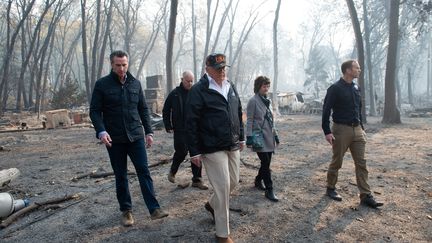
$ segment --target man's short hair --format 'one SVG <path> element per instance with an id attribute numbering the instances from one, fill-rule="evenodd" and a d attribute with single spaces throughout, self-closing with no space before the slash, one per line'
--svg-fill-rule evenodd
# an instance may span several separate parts
<path id="1" fill-rule="evenodd" d="M 192 71 L 188 70 L 184 71 L 182 74 L 182 78 L 185 78 L 187 76 L 192 76 L 190 77 L 194 78 L 194 75 Z"/>
<path id="2" fill-rule="evenodd" d="M 128 59 L 128 55 L 127 52 L 120 50 L 115 50 L 117 51 L 113 51 L 110 55 L 110 60 L 112 64 L 113 61 L 115 56 L 116 57 L 121 57 L 119 58 L 126 56 Z"/>
<path id="3" fill-rule="evenodd" d="M 270 84 L 270 79 L 268 77 L 264 76 L 259 76 L 255 79 L 254 84 L 254 92 L 255 94 L 258 93 L 262 86 L 265 85 Z"/>
<path id="4" fill-rule="evenodd" d="M 351 69 L 353 65 L 354 61 L 355 62 L 357 61 L 353 59 L 349 59 L 351 60 L 344 61 L 341 66 L 342 75 L 343 74 L 345 74 L 347 69 Z"/>

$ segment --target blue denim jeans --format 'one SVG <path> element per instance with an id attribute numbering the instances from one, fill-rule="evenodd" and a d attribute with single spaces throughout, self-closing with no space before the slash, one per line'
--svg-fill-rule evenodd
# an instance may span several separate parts
<path id="1" fill-rule="evenodd" d="M 120 211 L 124 211 L 131 210 L 132 208 L 131 196 L 129 190 L 127 172 L 127 155 L 130 158 L 135 168 L 137 176 L 139 180 L 141 191 L 146 205 L 150 213 L 154 213 L 155 209 L 160 208 L 159 204 L 155 196 L 152 179 L 148 167 L 147 156 L 145 147 L 144 138 L 131 143 L 113 143 L 110 148 L 107 147 L 112 167 L 115 175 L 116 183 L 116 194 L 120 207 Z"/>

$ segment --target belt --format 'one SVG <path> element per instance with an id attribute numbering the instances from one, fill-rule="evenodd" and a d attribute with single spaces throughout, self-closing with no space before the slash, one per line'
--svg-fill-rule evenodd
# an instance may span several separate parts
<path id="1" fill-rule="evenodd" d="M 360 125 L 360 123 L 336 123 L 339 124 L 344 125 L 352 127 L 356 127 Z"/>

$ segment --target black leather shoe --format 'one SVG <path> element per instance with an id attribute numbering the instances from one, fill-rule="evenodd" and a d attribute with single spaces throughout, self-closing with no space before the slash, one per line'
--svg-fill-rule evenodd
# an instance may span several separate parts
<path id="1" fill-rule="evenodd" d="M 255 187 L 259 189 L 260 190 L 264 190 L 266 189 L 264 183 L 262 179 L 259 180 L 255 179 Z"/>
<path id="2" fill-rule="evenodd" d="M 383 206 L 383 203 L 375 201 L 375 200 L 372 195 L 369 194 L 367 195 L 361 199 L 361 204 L 365 205 L 366 206 L 373 208 L 377 208 L 378 207 Z"/>
<path id="3" fill-rule="evenodd" d="M 279 200 L 279 199 L 274 193 L 273 189 L 266 189 L 265 193 L 265 197 L 274 202 L 278 202 Z"/>
<path id="4" fill-rule="evenodd" d="M 327 188 L 326 194 L 332 199 L 336 201 L 342 201 L 342 197 L 337 193 L 335 189 Z"/>
<path id="5" fill-rule="evenodd" d="M 209 203 L 210 202 L 206 202 L 205 205 L 205 209 L 209 212 L 210 212 L 213 218 L 213 221 L 215 221 L 214 210 Z"/>

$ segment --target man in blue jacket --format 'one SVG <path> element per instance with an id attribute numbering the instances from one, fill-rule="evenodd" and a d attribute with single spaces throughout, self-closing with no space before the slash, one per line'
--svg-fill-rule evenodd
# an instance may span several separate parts
<path id="1" fill-rule="evenodd" d="M 140 82 L 131 75 L 128 71 L 128 54 L 122 51 L 114 51 L 110 56 L 110 60 L 112 69 L 110 74 L 98 80 L 95 85 L 90 106 L 90 117 L 96 131 L 96 137 L 100 139 L 107 149 L 115 176 L 116 184 L 116 193 L 122 214 L 121 223 L 125 226 L 130 226 L 134 224 L 132 212 L 132 207 L 131 196 L 129 191 L 127 173 L 127 155 L 130 158 L 136 170 L 144 200 L 151 215 L 151 219 L 159 219 L 169 215 L 161 209 L 154 192 L 152 179 L 149 172 L 145 144 L 149 147 L 153 144 L 153 133 L 150 122 L 149 110 L 146 104 Z"/>
<path id="2" fill-rule="evenodd" d="M 175 151 L 173 157 L 172 165 L 168 174 L 168 179 L 171 183 L 175 183 L 175 176 L 178 171 L 180 165 L 184 160 L 188 153 L 186 137 L 187 135 L 185 127 L 185 109 L 188 93 L 192 86 L 194 79 L 194 74 L 188 70 L 183 72 L 180 85 L 170 92 L 164 103 L 163 111 L 163 120 L 165 128 L 168 133 L 174 133 L 174 147 Z M 202 167 L 199 167 L 193 163 L 191 163 L 193 177 L 192 178 L 192 187 L 196 187 L 202 190 L 207 190 L 208 186 L 203 183 L 202 178 Z"/>
<path id="3" fill-rule="evenodd" d="M 227 80 L 226 73 L 226 64 L 225 55 L 221 54 L 211 54 L 206 59 L 206 74 L 192 88 L 189 94 L 186 106 L 186 126 L 187 130 L 189 151 L 192 162 L 198 166 L 204 165 L 209 180 L 214 190 L 213 194 L 205 205 L 205 209 L 211 213 L 214 219 L 216 228 L 216 236 L 218 242 L 233 242 L 229 236 L 229 196 L 239 181 L 240 151 L 245 146 L 244 129 L 242 118 L 242 109 L 239 96 L 231 82 Z"/>

